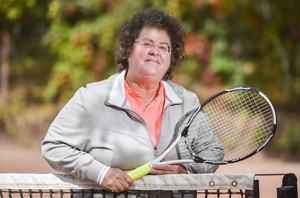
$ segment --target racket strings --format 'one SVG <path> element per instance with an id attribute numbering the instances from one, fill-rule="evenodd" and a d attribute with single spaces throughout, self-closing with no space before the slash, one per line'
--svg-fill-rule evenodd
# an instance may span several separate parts
<path id="1" fill-rule="evenodd" d="M 241 157 L 245 156 L 254 151 L 268 138 L 273 128 L 273 117 L 272 110 L 269 105 L 261 95 L 252 91 L 239 90 L 225 93 L 225 94 L 219 96 L 205 105 L 204 110 L 208 118 L 210 126 L 201 123 L 202 127 L 210 127 L 214 132 L 218 138 L 220 144 L 222 144 L 225 151 L 225 160 L 237 159 Z"/>

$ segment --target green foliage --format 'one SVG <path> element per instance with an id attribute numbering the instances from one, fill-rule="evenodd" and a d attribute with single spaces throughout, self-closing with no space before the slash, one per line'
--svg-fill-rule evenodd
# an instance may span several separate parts
<path id="1" fill-rule="evenodd" d="M 103 79 L 115 72 L 114 59 L 115 40 L 121 24 L 135 12 L 143 8 L 153 6 L 169 10 L 171 14 L 180 19 L 187 33 L 187 41 L 190 36 L 195 40 L 186 43 L 187 55 L 198 63 L 198 68 L 193 64 L 185 64 L 178 70 L 177 74 L 183 73 L 181 78 L 185 75 L 190 75 L 189 80 L 185 80 L 185 85 L 188 89 L 197 81 L 203 78 L 208 69 L 214 73 L 214 78 L 220 78 L 223 87 L 243 85 L 253 86 L 262 90 L 271 97 L 272 101 L 279 103 L 298 100 L 300 93 L 300 81 L 297 77 L 300 73 L 299 37 L 296 32 L 298 16 L 297 11 L 300 7 L 299 3 L 294 0 L 289 0 L 285 3 L 262 1 L 239 1 L 235 2 L 227 1 L 216 2 L 212 1 L 167 0 L 163 1 L 137 1 L 133 0 L 117 1 L 93 0 L 94 1 L 54 0 L 49 2 L 47 16 L 51 20 L 48 32 L 44 38 L 44 44 L 49 45 L 52 52 L 58 56 L 57 62 L 52 70 L 48 85 L 44 94 L 46 102 L 57 96 L 63 95 L 65 90 L 75 91 L 79 85 L 83 85 L 91 81 Z M 68 81 L 61 81 L 61 74 L 56 67 L 66 67 L 64 71 L 86 71 L 87 78 L 83 78 L 79 75 L 71 77 L 71 73 L 63 75 L 68 75 Z M 278 93 L 286 95 L 283 102 Z M 271 90 L 270 87 L 277 87 Z"/>
<path id="2" fill-rule="evenodd" d="M 284 150 L 293 155 L 300 156 L 300 143 L 299 145 L 300 139 L 300 132 L 299 134 L 300 128 L 300 119 L 297 123 L 286 128 L 284 132 L 281 136 L 276 142 L 275 148 L 278 150 Z"/>
<path id="3" fill-rule="evenodd" d="M 299 1 L 289 0 L 285 2 L 271 1 L 222 1 L 218 3 L 211 1 L 194 1 L 190 4 L 184 2 L 184 6 L 181 7 L 182 13 L 181 13 L 183 24 L 189 34 L 196 33 L 198 37 L 205 37 L 209 39 L 212 45 L 209 59 L 199 59 L 199 65 L 203 72 L 207 68 L 212 69 L 217 76 L 221 77 L 223 86 L 230 86 L 245 85 L 257 87 L 268 94 L 274 102 L 283 104 L 288 101 L 295 101 L 299 100 L 300 88 L 298 90 L 300 70 L 300 52 L 299 31 L 296 30 L 299 26 L 296 21 L 299 20 L 299 13 L 300 5 Z M 286 96 L 283 101 L 278 93 L 284 94 Z M 194 51 L 193 54 L 201 57 L 201 53 Z M 206 65 L 201 66 L 204 60 Z"/>
<path id="4" fill-rule="evenodd" d="M 63 1 L 51 1 L 49 4 L 49 10 L 47 15 L 52 21 L 48 32 L 43 39 L 44 44 L 49 45 L 52 52 L 58 55 L 58 59 L 52 70 L 49 82 L 43 95 L 46 102 L 50 101 L 57 96 L 61 98 L 66 98 L 70 97 L 69 92 L 73 92 L 80 87 L 92 81 L 106 78 L 115 71 L 114 60 L 114 52 L 116 39 L 119 28 L 123 22 L 142 7 L 143 2 L 130 0 L 119 2 L 114 2 L 98 0 L 92 1 L 69 1 L 66 3 Z M 103 73 L 97 73 L 97 66 L 104 69 L 100 69 Z M 101 60 L 105 57 L 105 61 Z"/>
<path id="5" fill-rule="evenodd" d="M 21 18 L 24 12 L 25 13 L 27 11 L 32 11 L 35 6 L 36 2 L 35 0 L 5 0 L 0 2 L 0 16 L 1 16 L 5 19 L 11 21 L 15 21 Z"/>

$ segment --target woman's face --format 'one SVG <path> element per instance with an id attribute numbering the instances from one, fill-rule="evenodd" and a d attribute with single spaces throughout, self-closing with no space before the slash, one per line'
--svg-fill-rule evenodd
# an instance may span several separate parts
<path id="1" fill-rule="evenodd" d="M 170 65 L 171 57 L 171 51 L 164 51 L 165 46 L 171 46 L 170 39 L 166 31 L 159 29 L 151 27 L 146 27 L 141 30 L 138 38 L 136 39 L 136 43 L 134 43 L 132 51 L 128 59 L 129 67 L 128 72 L 127 70 L 127 75 L 136 79 L 142 80 L 146 78 L 151 78 L 155 80 L 160 81 L 163 77 L 167 71 Z"/>

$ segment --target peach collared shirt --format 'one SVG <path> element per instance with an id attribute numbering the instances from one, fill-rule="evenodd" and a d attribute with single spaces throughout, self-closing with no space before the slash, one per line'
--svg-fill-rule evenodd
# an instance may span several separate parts
<path id="1" fill-rule="evenodd" d="M 135 112 L 143 118 L 147 124 L 153 145 L 156 146 L 159 138 L 160 132 L 163 113 L 165 100 L 165 90 L 162 82 L 160 82 L 160 87 L 157 95 L 151 103 L 147 106 L 145 106 L 144 102 L 139 93 L 135 91 L 129 87 L 126 81 L 124 81 L 125 92 L 126 98 L 130 105 L 130 109 Z"/>

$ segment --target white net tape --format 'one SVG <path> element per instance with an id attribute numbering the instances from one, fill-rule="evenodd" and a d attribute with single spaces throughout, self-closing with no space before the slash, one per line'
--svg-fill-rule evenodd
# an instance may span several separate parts
<path id="1" fill-rule="evenodd" d="M 213 190 L 217 189 L 221 190 L 225 190 L 229 189 L 234 190 L 238 189 L 249 190 L 253 190 L 254 174 L 232 174 L 228 173 L 226 174 L 193 174 L 171 175 L 149 175 L 135 181 L 133 187 L 132 185 L 131 190 Z M 8 173 L 4 174 L 0 174 L 0 189 L 104 189 L 99 185 L 91 181 L 83 180 L 70 175 L 62 174 L 25 174 Z"/>

